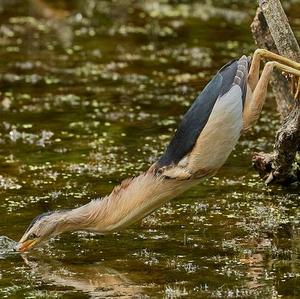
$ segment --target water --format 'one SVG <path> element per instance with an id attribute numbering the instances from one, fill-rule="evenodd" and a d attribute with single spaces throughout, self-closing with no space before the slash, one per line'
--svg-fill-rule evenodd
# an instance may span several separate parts
<path id="1" fill-rule="evenodd" d="M 65 234 L 29 254 L 21 255 L 12 252 L 13 240 L 18 241 L 33 217 L 49 210 L 79 206 L 110 192 L 115 184 L 146 169 L 162 152 L 182 115 L 194 98 L 221 65 L 235 57 L 253 52 L 255 47 L 248 29 L 255 11 L 255 1 L 185 1 L 180 4 L 173 1 L 81 1 L 1 0 L 0 5 L 0 70 L 1 97 L 0 102 L 0 235 L 7 236 L 0 239 L 0 298 L 101 298 L 105 297 L 142 298 L 300 298 L 300 231 L 299 188 L 266 187 L 251 166 L 251 152 L 271 150 L 275 132 L 279 124 L 274 102 L 270 98 L 259 122 L 251 132 L 242 137 L 237 148 L 217 176 L 192 189 L 158 210 L 143 221 L 122 232 L 104 236 L 81 233 Z M 300 35 L 299 1 L 289 1 L 285 7 L 298 39 Z"/>
<path id="2" fill-rule="evenodd" d="M 0 236 L 0 259 L 6 258 L 7 255 L 14 253 L 14 248 L 17 244 L 17 242 L 5 236 Z"/>

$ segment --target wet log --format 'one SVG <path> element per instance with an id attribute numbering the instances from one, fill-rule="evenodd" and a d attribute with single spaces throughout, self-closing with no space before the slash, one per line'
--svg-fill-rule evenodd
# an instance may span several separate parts
<path id="1" fill-rule="evenodd" d="M 299 165 L 297 161 L 297 153 L 300 149 L 300 107 L 299 100 L 296 102 L 290 92 L 291 88 L 288 81 L 280 72 L 275 71 L 271 83 L 275 96 L 278 110 L 282 118 L 282 124 L 276 134 L 274 149 L 272 153 L 255 153 L 252 159 L 254 166 L 258 171 L 261 177 L 264 178 L 266 183 L 288 184 L 300 181 L 300 176 Z M 264 48 L 299 62 L 300 60 L 300 49 L 281 4 L 279 0 L 260 0 L 258 10 L 251 26 L 253 36 L 259 48 Z"/>

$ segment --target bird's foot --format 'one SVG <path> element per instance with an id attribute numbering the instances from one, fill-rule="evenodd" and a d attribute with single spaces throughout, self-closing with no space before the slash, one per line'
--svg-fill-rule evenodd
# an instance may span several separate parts
<path id="1" fill-rule="evenodd" d="M 300 77 L 298 77 L 298 79 L 296 83 L 296 86 L 294 95 L 294 99 L 297 100 L 297 99 L 300 100 Z"/>
<path id="2" fill-rule="evenodd" d="M 295 100 L 300 99 L 300 77 L 298 77 L 294 75 L 288 74 L 286 77 L 291 80 L 291 87 L 290 91 Z"/>

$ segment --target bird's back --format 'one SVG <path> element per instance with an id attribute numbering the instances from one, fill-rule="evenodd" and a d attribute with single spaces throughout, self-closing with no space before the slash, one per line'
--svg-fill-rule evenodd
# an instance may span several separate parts
<path id="1" fill-rule="evenodd" d="M 240 135 L 242 128 L 242 112 L 247 88 L 248 60 L 246 56 L 242 56 L 239 60 L 234 60 L 224 65 L 207 85 L 184 116 L 182 121 L 174 136 L 163 155 L 156 164 L 158 168 L 173 166 L 178 164 L 182 167 L 188 166 L 194 170 L 213 167 L 219 168 L 225 161 L 235 145 Z"/>

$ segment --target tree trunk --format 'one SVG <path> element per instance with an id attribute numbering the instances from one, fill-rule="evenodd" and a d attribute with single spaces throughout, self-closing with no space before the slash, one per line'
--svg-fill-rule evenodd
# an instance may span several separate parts
<path id="1" fill-rule="evenodd" d="M 300 148 L 300 109 L 299 100 L 294 100 L 290 92 L 289 82 L 279 71 L 275 71 L 271 81 L 271 85 L 275 94 L 278 110 L 282 118 L 283 122 L 276 135 L 276 139 L 273 153 L 255 153 L 252 159 L 255 167 L 263 178 L 266 179 L 266 183 L 273 183 L 286 184 L 300 181 L 300 177 L 299 164 L 297 167 L 296 155 Z M 260 0 L 258 10 L 251 26 L 252 33 L 259 48 L 264 48 L 296 61 L 300 62 L 300 51 L 299 46 L 279 0 Z"/>

